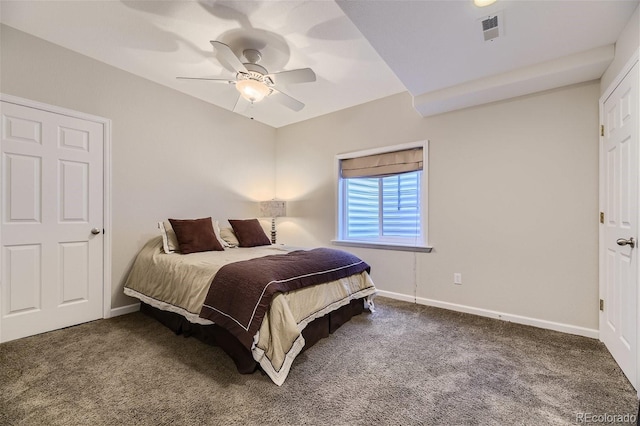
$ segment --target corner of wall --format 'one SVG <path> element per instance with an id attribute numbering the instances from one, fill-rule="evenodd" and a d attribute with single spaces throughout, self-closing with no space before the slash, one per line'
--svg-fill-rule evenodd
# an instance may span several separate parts
<path id="1" fill-rule="evenodd" d="M 640 46 L 640 37 L 637 35 L 640 34 L 640 4 L 634 12 L 625 26 L 615 44 L 615 57 L 601 78 L 600 95 L 604 94 L 630 59 L 637 53 Z"/>

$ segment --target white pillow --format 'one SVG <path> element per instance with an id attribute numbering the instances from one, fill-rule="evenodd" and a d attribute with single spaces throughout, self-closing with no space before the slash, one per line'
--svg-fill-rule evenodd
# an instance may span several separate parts
<path id="1" fill-rule="evenodd" d="M 161 233 L 163 242 L 163 249 L 166 254 L 173 253 L 178 251 L 178 243 L 176 235 L 171 226 L 169 221 L 161 221 L 157 223 Z"/>
<path id="2" fill-rule="evenodd" d="M 227 247 L 235 247 L 239 246 L 239 241 L 236 236 L 235 233 L 231 227 L 228 227 L 220 229 L 220 235 L 225 242 L 225 246 Z"/>
<path id="3" fill-rule="evenodd" d="M 172 227 L 170 221 L 164 221 L 158 222 L 158 227 L 161 233 L 163 241 L 163 248 L 164 252 L 168 254 L 178 252 L 179 247 L 176 235 Z M 223 247 L 231 247 L 225 240 L 221 238 L 221 233 L 218 221 L 212 220 L 213 229 L 216 236 L 218 240 Z"/>
<path id="4" fill-rule="evenodd" d="M 221 230 L 219 225 L 219 221 L 215 220 L 214 219 L 213 224 L 214 232 L 218 240 L 223 247 L 231 247 L 229 243 L 221 237 Z"/>

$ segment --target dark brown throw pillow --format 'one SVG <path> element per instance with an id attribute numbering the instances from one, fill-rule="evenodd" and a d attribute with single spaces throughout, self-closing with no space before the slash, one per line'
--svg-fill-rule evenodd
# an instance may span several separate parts
<path id="1" fill-rule="evenodd" d="M 228 219 L 239 241 L 239 247 L 252 247 L 266 245 L 271 245 L 271 242 L 265 233 L 262 227 L 257 219 L 239 220 Z"/>
<path id="2" fill-rule="evenodd" d="M 224 249 L 218 240 L 214 232 L 211 217 L 190 220 L 168 219 L 176 235 L 180 252 L 184 254 L 207 251 L 223 251 Z"/>

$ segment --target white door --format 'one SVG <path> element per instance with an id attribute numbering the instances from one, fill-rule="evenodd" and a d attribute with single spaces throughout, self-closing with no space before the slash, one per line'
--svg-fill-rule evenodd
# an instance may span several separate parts
<path id="1" fill-rule="evenodd" d="M 104 133 L 103 124 L 2 101 L 0 105 L 0 121 L 2 162 L 0 245 L 1 251 L 0 288 L 0 341 L 6 341 L 102 318 L 103 308 L 103 154 Z"/>
<path id="2" fill-rule="evenodd" d="M 600 292 L 603 302 L 603 309 L 600 315 L 600 337 L 632 384 L 637 388 L 638 352 L 637 348 L 638 306 L 637 290 L 638 284 L 638 223 L 638 170 L 639 166 L 638 139 L 639 106 L 638 97 L 638 63 L 631 70 L 605 101 L 603 107 L 603 122 L 604 128 L 603 149 L 604 209 L 604 232 L 603 287 Z"/>

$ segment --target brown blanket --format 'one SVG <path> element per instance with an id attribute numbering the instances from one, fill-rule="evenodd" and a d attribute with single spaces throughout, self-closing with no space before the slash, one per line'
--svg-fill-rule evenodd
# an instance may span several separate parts
<path id="1" fill-rule="evenodd" d="M 253 343 L 253 337 L 259 329 L 274 293 L 292 291 L 305 287 L 336 280 L 365 271 L 370 272 L 370 266 L 357 257 L 344 251 L 324 248 L 319 248 L 307 251 L 296 251 L 283 255 L 273 255 L 229 264 L 222 267 L 215 275 L 200 313 L 200 317 L 208 319 L 225 328 L 237 337 L 240 342 L 250 350 Z"/>

